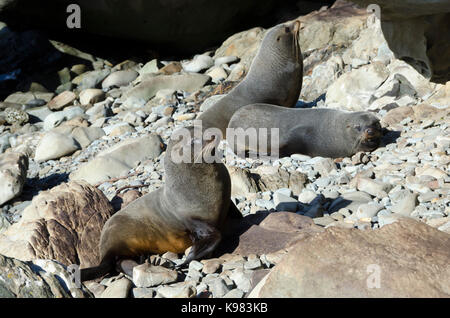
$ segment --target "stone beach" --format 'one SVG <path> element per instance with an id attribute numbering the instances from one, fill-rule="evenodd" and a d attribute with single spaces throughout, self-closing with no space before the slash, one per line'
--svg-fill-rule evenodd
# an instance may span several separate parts
<path id="1" fill-rule="evenodd" d="M 226 150 L 224 160 L 232 180 L 232 200 L 244 217 L 240 224 L 232 224 L 214 255 L 179 268 L 187 254 L 145 255 L 145 262 L 133 269 L 133 277 L 119 274 L 84 283 L 81 289 L 59 282 L 67 279 L 66 265 L 79 264 L 84 268 L 98 263 L 98 243 L 101 229 L 106 219 L 137 198 L 164 185 L 163 161 L 168 140 L 174 130 L 191 125 L 204 110 L 244 78 L 265 32 L 263 28 L 255 28 L 230 36 L 216 51 L 200 52 L 184 60 L 152 59 L 143 64 L 127 60 L 115 65 L 100 58 L 86 66 L 66 65 L 59 71 L 60 85 L 58 91 L 13 91 L 0 103 L 0 297 L 242 298 L 247 297 L 450 297 L 450 82 L 431 81 L 431 75 L 408 63 L 415 56 L 401 58 L 392 52 L 383 32 L 380 20 L 364 9 L 351 5 L 350 14 L 337 19 L 340 8 L 349 4 L 338 0 L 336 5 L 301 17 L 302 25 L 299 38 L 304 60 L 303 88 L 296 107 L 331 108 L 353 111 L 370 110 L 380 119 L 384 134 L 380 147 L 369 153 L 358 153 L 351 157 L 333 159 L 295 154 L 290 157 L 243 159 Z M 368 264 L 378 264 L 384 276 L 379 290 L 365 288 Z M 9 274 L 31 282 L 26 289 L 20 288 L 18 281 L 1 279 Z M 411 280 L 406 279 L 408 267 L 416 274 Z"/>

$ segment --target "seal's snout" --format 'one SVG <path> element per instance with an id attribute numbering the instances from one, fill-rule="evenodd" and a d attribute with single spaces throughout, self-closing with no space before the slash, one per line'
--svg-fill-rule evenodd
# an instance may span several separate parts
<path id="1" fill-rule="evenodd" d="M 365 130 L 366 139 L 367 138 L 371 138 L 376 137 L 377 133 L 376 129 L 372 127 L 370 127 Z"/>
<path id="2" fill-rule="evenodd" d="M 295 20 L 297 21 L 294 21 L 293 28 L 293 32 L 297 33 L 300 29 L 301 23 L 299 20 Z"/>
<path id="3" fill-rule="evenodd" d="M 286 33 L 291 33 L 296 34 L 300 30 L 301 22 L 298 20 L 296 20 L 291 23 L 290 24 L 289 26 L 285 28 Z"/>
<path id="4" fill-rule="evenodd" d="M 372 150 L 378 147 L 379 144 L 382 136 L 382 131 L 380 125 L 376 123 L 374 124 L 366 127 L 362 133 L 361 144 L 364 150 Z"/>

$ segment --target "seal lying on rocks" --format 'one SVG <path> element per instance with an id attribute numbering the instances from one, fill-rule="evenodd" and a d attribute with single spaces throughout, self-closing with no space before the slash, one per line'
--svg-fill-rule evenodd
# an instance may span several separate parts
<path id="1" fill-rule="evenodd" d="M 90 280 L 105 275 L 114 269 L 117 260 L 128 259 L 150 253 L 163 253 L 169 251 L 176 253 L 183 253 L 189 246 L 193 246 L 186 259 L 185 263 L 206 256 L 215 249 L 221 239 L 221 230 L 230 209 L 233 217 L 242 216 L 230 199 L 231 191 L 231 183 L 229 174 L 224 164 L 220 162 L 210 163 L 205 163 L 203 157 L 206 153 L 213 151 L 216 141 L 214 136 L 207 140 L 195 137 L 194 127 L 187 128 L 189 138 L 176 138 L 174 133 L 168 145 L 164 161 L 165 175 L 165 182 L 164 186 L 134 201 L 112 216 L 105 224 L 102 230 L 100 241 L 100 264 L 96 267 L 81 269 L 81 281 Z M 201 152 L 192 151 L 187 156 L 187 162 L 180 162 L 176 160 L 178 154 L 183 153 L 188 149 L 195 150 L 197 146 Z M 127 272 L 133 269 L 121 267 Z"/>
<path id="2" fill-rule="evenodd" d="M 208 128 L 212 127 L 221 129 L 224 138 L 226 135 L 226 129 L 229 121 L 236 110 L 243 106 L 255 103 L 269 103 L 289 107 L 294 107 L 298 100 L 301 91 L 303 71 L 303 62 L 298 39 L 298 34 L 300 27 L 300 21 L 296 20 L 290 23 L 280 24 L 270 29 L 264 37 L 260 47 L 256 56 L 252 62 L 249 72 L 242 82 L 234 88 L 225 96 L 199 116 L 198 120 L 202 120 L 202 128 Z"/>
<path id="3" fill-rule="evenodd" d="M 237 155 L 242 155 L 246 151 L 262 154 L 276 154 L 276 149 L 272 149 L 271 138 L 271 128 L 279 128 L 279 157 L 289 156 L 295 153 L 316 156 L 329 157 L 333 158 L 350 156 L 360 151 L 372 151 L 378 147 L 382 136 L 382 131 L 378 118 L 372 113 L 363 111 L 359 112 L 350 112 L 338 110 L 321 108 L 311 109 L 293 109 L 267 104 L 252 104 L 244 107 L 237 111 L 232 117 L 229 124 L 229 128 L 246 130 L 253 127 L 258 136 L 267 140 L 267 151 L 259 148 L 258 143 L 252 145 L 244 139 L 234 138 L 227 141 Z M 267 138 L 259 133 L 260 128 L 267 128 Z"/>

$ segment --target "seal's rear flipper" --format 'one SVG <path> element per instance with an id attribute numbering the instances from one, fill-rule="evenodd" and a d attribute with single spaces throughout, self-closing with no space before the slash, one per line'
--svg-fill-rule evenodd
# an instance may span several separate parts
<path id="1" fill-rule="evenodd" d="M 85 268 L 80 270 L 80 279 L 82 282 L 85 281 L 92 280 L 103 276 L 107 274 L 113 270 L 114 268 L 114 263 L 112 259 L 104 259 L 99 265 L 95 267 Z"/>
<path id="2" fill-rule="evenodd" d="M 190 229 L 191 233 L 190 234 L 193 244 L 191 250 L 186 259 L 180 266 L 182 266 L 189 263 L 190 261 L 202 258 L 210 253 L 216 248 L 219 243 L 221 239 L 221 233 L 214 227 L 210 225 L 203 221 L 197 220 L 191 220 Z"/>

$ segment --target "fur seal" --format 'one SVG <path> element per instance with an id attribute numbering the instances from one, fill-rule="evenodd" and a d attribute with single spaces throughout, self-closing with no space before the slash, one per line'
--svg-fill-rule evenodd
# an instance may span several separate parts
<path id="1" fill-rule="evenodd" d="M 232 117 L 229 124 L 229 128 L 241 128 L 245 130 L 255 127 L 258 134 L 259 128 L 267 128 L 268 154 L 273 154 L 270 143 L 271 137 L 270 128 L 279 128 L 279 156 L 284 157 L 295 153 L 309 155 L 335 158 L 350 156 L 360 151 L 372 151 L 378 147 L 382 136 L 382 130 L 378 119 L 374 114 L 365 111 L 353 112 L 322 108 L 310 109 L 292 109 L 266 104 L 252 104 L 244 107 L 237 111 Z M 227 141 L 235 152 L 240 150 L 263 153 L 263 149 L 256 149 L 243 140 L 239 142 L 236 138 Z"/>
<path id="2" fill-rule="evenodd" d="M 194 128 L 189 127 L 190 140 L 182 140 L 172 137 L 168 144 L 164 161 L 165 175 L 165 184 L 157 190 L 145 195 L 134 201 L 115 214 L 105 223 L 101 233 L 100 242 L 100 264 L 95 267 L 81 269 L 81 281 L 90 280 L 104 275 L 114 270 L 117 260 L 127 260 L 150 253 L 163 253 L 169 251 L 176 253 L 184 252 L 188 247 L 193 246 L 184 263 L 206 256 L 215 249 L 221 239 L 221 230 L 228 213 L 233 217 L 243 217 L 230 199 L 231 191 L 231 183 L 229 174 L 224 164 L 220 162 L 214 163 L 198 162 L 193 151 L 189 162 L 178 162 L 173 159 L 175 154 L 183 152 L 186 146 L 194 149 L 194 145 L 201 145 L 200 153 L 203 154 L 213 149 L 215 137 L 208 139 L 195 137 Z"/>
<path id="3" fill-rule="evenodd" d="M 303 62 L 298 39 L 298 35 L 300 27 L 300 20 L 295 20 L 292 22 L 278 25 L 270 29 L 264 37 L 257 54 L 252 62 L 248 73 L 244 79 L 225 96 L 199 116 L 198 120 L 202 120 L 202 127 L 207 128 L 212 127 L 219 128 L 222 132 L 224 138 L 226 135 L 226 128 L 231 117 L 236 110 L 243 106 L 255 103 L 268 103 L 288 107 L 294 107 L 298 100 L 302 84 L 303 68 Z"/>

